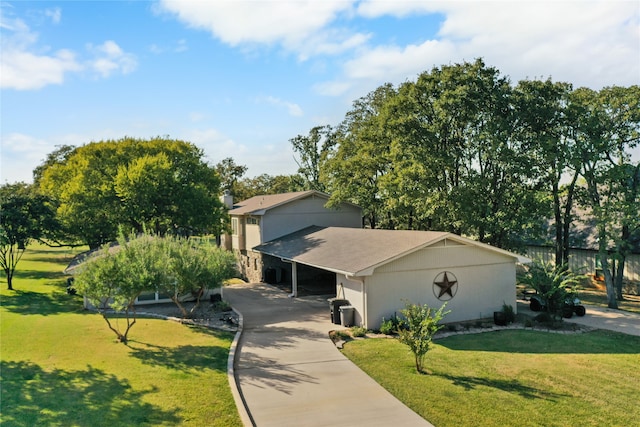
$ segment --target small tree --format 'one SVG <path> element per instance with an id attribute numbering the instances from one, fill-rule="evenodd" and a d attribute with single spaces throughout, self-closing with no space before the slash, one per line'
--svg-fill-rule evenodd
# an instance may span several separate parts
<path id="1" fill-rule="evenodd" d="M 564 265 L 556 265 L 536 261 L 526 266 L 524 274 L 521 275 L 520 282 L 533 288 L 537 293 L 542 301 L 543 310 L 549 315 L 552 321 L 561 321 L 565 304 L 565 301 L 574 299 L 577 294 L 579 282 L 584 276 L 573 273 Z"/>
<path id="2" fill-rule="evenodd" d="M 53 232 L 57 227 L 54 210 L 50 200 L 46 197 L 36 193 L 31 185 L 23 183 L 5 184 L 0 187 L 0 264 L 7 278 L 8 290 L 13 290 L 13 278 L 17 265 L 30 242 L 35 239 L 40 239 Z"/>
<path id="3" fill-rule="evenodd" d="M 168 271 L 164 281 L 157 283 L 158 289 L 161 293 L 169 294 L 172 300 L 178 307 L 182 313 L 183 317 L 190 317 L 199 305 L 200 299 L 206 289 L 220 286 L 224 280 L 233 277 L 236 271 L 235 267 L 236 261 L 232 253 L 206 243 L 199 244 L 190 239 L 175 237 L 165 237 L 164 242 L 167 248 L 165 254 L 167 258 L 164 268 Z M 195 305 L 188 311 L 182 303 L 183 297 L 190 295 L 195 296 Z"/>
<path id="4" fill-rule="evenodd" d="M 114 332 L 120 342 L 127 343 L 129 331 L 136 322 L 135 299 L 145 290 L 153 289 L 156 283 L 161 282 L 165 273 L 162 257 L 157 245 L 154 245 L 155 237 L 146 235 L 139 238 L 126 240 L 121 232 L 117 247 L 111 248 L 106 244 L 101 251 L 81 266 L 75 280 L 75 288 L 96 307 L 106 322 L 110 330 Z M 118 323 L 112 323 L 108 316 L 113 313 L 117 316 L 124 315 L 126 321 L 124 330 L 121 330 Z"/>
<path id="5" fill-rule="evenodd" d="M 424 373 L 424 358 L 429 350 L 432 339 L 436 332 L 444 326 L 438 324 L 450 310 L 445 312 L 446 302 L 439 309 L 435 311 L 427 305 L 418 305 L 407 303 L 405 309 L 401 310 L 402 315 L 406 318 L 405 327 L 399 330 L 399 341 L 408 346 L 415 357 L 416 370 L 420 373 Z"/>
<path id="6" fill-rule="evenodd" d="M 218 286 L 226 279 L 233 277 L 235 270 L 235 258 L 232 253 L 207 244 L 199 244 L 190 239 L 171 236 L 163 237 L 146 234 L 137 237 L 133 235 L 127 240 L 121 232 L 117 247 L 104 247 L 101 252 L 84 263 L 80 269 L 75 281 L 76 289 L 83 295 L 99 310 L 109 327 L 116 335 L 121 342 L 126 343 L 129 331 L 136 322 L 135 300 L 143 291 L 157 291 L 164 294 L 168 294 L 181 311 L 184 317 L 190 317 L 197 307 L 205 289 Z M 123 330 L 108 318 L 111 313 L 126 317 L 126 325 Z M 194 307 L 188 312 L 182 303 L 183 297 L 192 295 L 197 299 Z"/>

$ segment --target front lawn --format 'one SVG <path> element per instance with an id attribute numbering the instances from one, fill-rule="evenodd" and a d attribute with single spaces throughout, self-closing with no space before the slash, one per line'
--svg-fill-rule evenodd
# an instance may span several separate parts
<path id="1" fill-rule="evenodd" d="M 640 388 L 638 369 L 640 365 L 640 338 L 611 332 L 599 331 L 577 334 L 560 334 L 521 330 L 505 330 L 471 335 L 458 335 L 438 340 L 427 356 L 425 366 L 432 374 L 422 375 L 416 373 L 413 357 L 405 346 L 394 339 L 382 338 L 351 341 L 344 346 L 343 353 L 410 408 L 438 427 L 455 426 L 622 426 L 637 425 L 640 414 L 638 403 Z"/>
<path id="2" fill-rule="evenodd" d="M 62 270 L 74 252 L 37 246 L 29 247 L 15 274 L 13 291 L 6 291 L 6 279 L 0 280 L 0 309 L 2 350 L 0 359 L 1 423 L 7 426 L 59 425 L 64 426 L 241 426 L 227 379 L 226 368 L 228 351 L 234 335 L 156 319 L 139 319 L 131 332 L 128 346 L 115 342 L 115 337 L 98 314 L 83 310 L 81 297 L 66 295 Z"/>

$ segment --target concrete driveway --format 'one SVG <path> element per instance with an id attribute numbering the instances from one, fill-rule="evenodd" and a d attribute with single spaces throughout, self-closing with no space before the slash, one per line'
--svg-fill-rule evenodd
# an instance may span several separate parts
<path id="1" fill-rule="evenodd" d="M 285 292 L 265 284 L 241 284 L 224 288 L 224 297 L 243 317 L 243 329 L 235 352 L 234 373 L 251 422 L 255 426 L 391 426 L 432 426 L 390 394 L 345 357 L 329 339 L 328 332 L 338 326 L 330 322 L 329 305 L 325 297 L 288 298 Z"/>
<path id="2" fill-rule="evenodd" d="M 573 315 L 571 319 L 564 319 L 565 322 L 578 324 L 598 329 L 602 329 L 614 331 L 632 335 L 640 336 L 640 314 L 618 310 L 614 310 L 606 308 L 589 305 L 585 305 L 586 311 L 586 315 L 582 317 Z M 528 301 L 518 301 L 518 312 L 534 316 L 539 314 L 530 310 Z"/>

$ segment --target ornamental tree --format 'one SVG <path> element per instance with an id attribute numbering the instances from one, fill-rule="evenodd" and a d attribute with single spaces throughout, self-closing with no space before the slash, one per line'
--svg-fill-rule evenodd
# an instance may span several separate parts
<path id="1" fill-rule="evenodd" d="M 183 317 L 191 317 L 199 305 L 205 290 L 209 288 L 214 288 L 222 285 L 223 281 L 234 276 L 236 272 L 236 261 L 234 255 L 230 252 L 205 242 L 199 244 L 197 240 L 168 236 L 164 239 L 156 239 L 155 245 L 164 246 L 163 254 L 165 258 L 162 263 L 162 267 L 166 274 L 156 285 L 159 292 L 170 296 L 171 300 L 177 305 L 181 312 Z M 188 311 L 183 303 L 184 297 L 191 297 L 196 302 Z"/>
<path id="2" fill-rule="evenodd" d="M 446 301 L 437 311 L 427 305 L 419 305 L 407 303 L 404 309 L 400 311 L 405 318 L 405 328 L 401 328 L 398 332 L 400 342 L 408 346 L 415 358 L 415 364 L 417 372 L 421 373 L 425 373 L 424 366 L 424 358 L 429 350 L 433 337 L 438 330 L 442 329 L 443 325 L 438 324 L 450 311 L 444 311 L 446 306 Z"/>
<path id="3" fill-rule="evenodd" d="M 86 297 L 93 306 L 97 308 L 109 327 L 116 335 L 120 342 L 127 343 L 129 331 L 136 322 L 135 300 L 143 292 L 156 292 L 168 294 L 181 311 L 184 317 L 189 317 L 197 307 L 206 289 L 220 286 L 223 281 L 235 275 L 235 258 L 232 253 L 206 243 L 200 243 L 196 240 L 171 236 L 162 237 L 157 235 L 143 234 L 137 237 L 132 234 L 127 240 L 121 232 L 117 245 L 107 245 L 79 267 L 79 272 L 76 276 L 75 285 L 78 292 Z M 195 299 L 196 303 L 189 312 L 183 304 L 184 298 Z M 110 321 L 114 317 L 125 317 L 126 321 L 122 329 L 118 323 Z"/>
<path id="4" fill-rule="evenodd" d="M 75 276 L 74 286 L 100 313 L 111 331 L 116 334 L 118 341 L 126 344 L 128 340 L 128 333 L 136 322 L 135 300 L 143 291 L 154 288 L 156 283 L 163 281 L 165 276 L 163 254 L 154 243 L 154 237 L 147 235 L 138 238 L 127 240 L 121 232 L 117 245 L 105 245 L 79 267 L 79 273 Z M 125 316 L 125 326 L 121 330 L 119 322 L 112 322 L 111 318 Z"/>

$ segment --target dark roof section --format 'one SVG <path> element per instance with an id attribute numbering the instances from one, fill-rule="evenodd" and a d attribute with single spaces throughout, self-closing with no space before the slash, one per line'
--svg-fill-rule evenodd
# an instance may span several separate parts
<path id="1" fill-rule="evenodd" d="M 263 215 L 268 210 L 291 202 L 297 200 L 303 199 L 312 196 L 318 197 L 328 201 L 329 195 L 320 191 L 312 190 L 305 191 L 285 193 L 270 195 L 262 195 L 253 197 L 238 203 L 234 203 L 234 208 L 229 211 L 229 215 Z"/>
<path id="2" fill-rule="evenodd" d="M 312 190 L 307 191 L 295 192 L 270 195 L 264 195 L 256 196 L 235 204 L 233 209 L 228 212 L 232 215 L 253 214 L 262 215 L 267 210 L 284 204 L 316 194 L 324 198 L 328 199 L 329 195 Z"/>
<path id="3" fill-rule="evenodd" d="M 446 232 L 401 230 L 364 229 L 340 227 L 323 227 L 313 226 L 262 244 L 253 248 L 253 250 L 269 255 L 350 276 L 370 276 L 375 268 L 418 250 L 446 239 L 450 239 L 459 243 L 478 246 L 509 256 L 520 262 L 530 261 L 525 257 Z"/>

